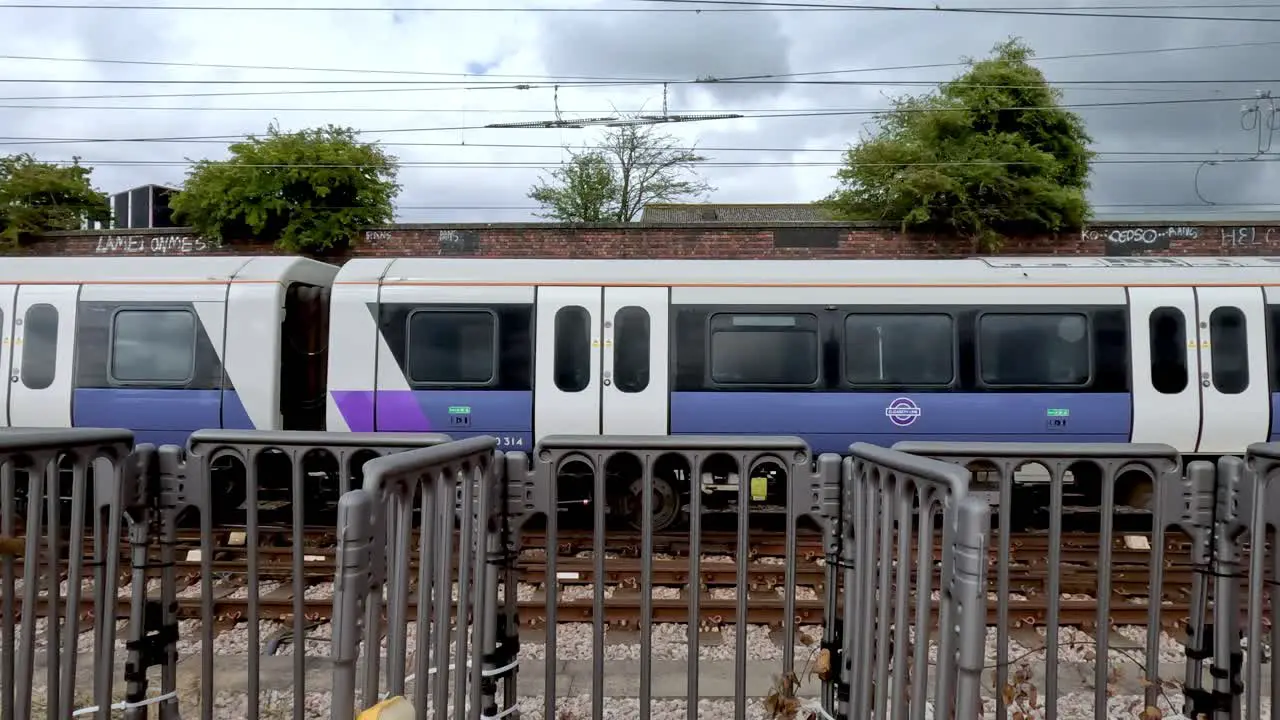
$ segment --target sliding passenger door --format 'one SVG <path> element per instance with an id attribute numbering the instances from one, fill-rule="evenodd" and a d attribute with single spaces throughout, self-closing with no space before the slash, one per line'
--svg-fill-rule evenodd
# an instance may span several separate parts
<path id="1" fill-rule="evenodd" d="M 1132 356 L 1133 410 L 1132 443 L 1168 443 L 1180 452 L 1195 452 L 1201 426 L 1201 397 L 1195 290 L 1189 287 L 1130 288 L 1128 295 Z"/>
<path id="2" fill-rule="evenodd" d="M 1267 358 L 1265 306 L 1262 287 L 1202 287 L 1196 289 L 1198 308 L 1200 371 L 1199 381 L 1203 405 L 1202 424 L 1198 451 L 1202 453 L 1242 453 L 1250 443 L 1267 441 L 1270 424 L 1270 402 Z"/>
<path id="3" fill-rule="evenodd" d="M 14 376 L 10 373 L 12 350 L 13 310 L 17 286 L 7 285 L 0 285 L 0 428 L 9 426 L 8 418 L 9 390 L 14 381 Z"/>
<path id="4" fill-rule="evenodd" d="M 664 287 L 611 287 L 604 290 L 602 432 L 606 435 L 666 435 L 668 431 L 669 289 Z"/>
<path id="5" fill-rule="evenodd" d="M 75 285 L 27 285 L 19 287 L 14 308 L 12 355 L 9 377 L 9 421 L 12 426 L 20 427 L 71 428 L 72 378 L 77 299 L 79 287 Z"/>
<path id="6" fill-rule="evenodd" d="M 601 431 L 601 365 L 602 287 L 564 287 L 538 287 L 536 301 L 536 313 L 534 443 L 546 436 L 559 434 L 598 435 Z"/>

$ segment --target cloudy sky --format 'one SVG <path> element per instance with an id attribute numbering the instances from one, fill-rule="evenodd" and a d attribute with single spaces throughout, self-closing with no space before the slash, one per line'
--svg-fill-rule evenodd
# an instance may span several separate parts
<path id="1" fill-rule="evenodd" d="M 398 216 L 402 222 L 527 221 L 536 209 L 525 194 L 538 175 L 565 158 L 562 146 L 590 144 L 599 129 L 491 129 L 484 125 L 554 119 L 557 104 L 564 119 L 610 116 L 616 111 L 662 112 L 665 80 L 671 114 L 719 112 L 745 117 L 663 127 L 710 158 L 703 172 L 719 202 L 789 202 L 817 200 L 831 190 L 840 150 L 859 138 L 872 110 L 885 107 L 889 95 L 926 92 L 929 83 L 954 77 L 964 56 L 981 56 L 1012 34 L 1033 45 L 1041 68 L 1085 118 L 1099 153 L 1091 193 L 1099 218 L 1280 217 L 1280 137 L 1272 155 L 1243 163 L 1260 149 L 1270 150 L 1270 126 L 1280 127 L 1265 100 L 1260 113 L 1241 114 L 1259 91 L 1280 93 L 1280 3 L 1252 0 L 1197 3 L 1192 0 L 952 0 L 943 8 L 996 8 L 1048 14 L 921 12 L 901 8 L 934 6 L 933 1 L 899 0 L 896 9 L 866 9 L 890 0 L 857 3 L 827 0 L 697 5 L 688 0 L 114 0 L 103 2 L 50 1 L 33 3 L 0 1 L 0 153 L 29 152 L 49 162 L 82 157 L 100 188 L 110 193 L 144 183 L 181 184 L 187 159 L 224 157 L 231 138 L 263 130 L 275 119 L 286 130 L 331 123 L 356 127 L 402 160 Z M 691 80 L 766 75 L 763 81 L 707 84 Z M 1123 13 L 1158 17 L 1063 17 L 1062 12 Z M 1238 161 L 1200 166 L 1213 157 Z"/>

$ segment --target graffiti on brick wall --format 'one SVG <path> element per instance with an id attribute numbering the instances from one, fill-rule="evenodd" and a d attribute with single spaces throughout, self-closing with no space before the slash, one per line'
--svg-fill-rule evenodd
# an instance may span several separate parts
<path id="1" fill-rule="evenodd" d="M 1092 228 L 1085 231 L 1084 236 L 1087 241 L 1104 243 L 1106 254 L 1113 256 L 1125 256 L 1143 252 L 1169 250 L 1176 242 L 1184 240 L 1198 240 L 1201 236 L 1201 228 L 1192 226 L 1176 225 L 1170 226 L 1130 227 L 1116 228 Z"/>
<path id="2" fill-rule="evenodd" d="M 440 255 L 467 255 L 476 254 L 480 247 L 480 236 L 479 232 L 472 230 L 445 229 L 439 231 L 438 236 Z"/>
<path id="3" fill-rule="evenodd" d="M 199 254 L 216 250 L 220 247 L 219 243 L 201 237 L 186 235 L 116 235 L 98 237 L 95 254 L 122 255 L 184 255 Z"/>
<path id="4" fill-rule="evenodd" d="M 1280 227 L 1270 227 L 1236 226 L 1238 227 L 1220 227 L 1221 237 L 1221 247 L 1226 250 L 1237 249 L 1261 249 L 1275 247 L 1280 244 Z"/>
<path id="5" fill-rule="evenodd" d="M 370 230 L 365 232 L 365 240 L 368 242 L 373 242 L 388 241 L 393 239 L 393 235 L 392 231 L 386 230 Z"/>

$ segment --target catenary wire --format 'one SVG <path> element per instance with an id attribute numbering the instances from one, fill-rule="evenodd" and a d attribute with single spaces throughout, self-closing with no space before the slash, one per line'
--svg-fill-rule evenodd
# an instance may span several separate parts
<path id="1" fill-rule="evenodd" d="M 252 134 L 229 135 L 183 136 L 164 138 L 44 138 L 13 136 L 0 136 L 0 145 L 133 142 L 152 142 L 162 140 L 226 140 L 233 142 L 247 138 Z M 1215 98 L 1192 98 L 1064 104 L 1056 106 L 1063 109 L 1092 109 L 1134 107 L 1169 106 L 1250 101 L 1256 97 L 1219 97 Z M 712 122 L 740 119 L 796 119 L 822 117 L 861 116 L 881 115 L 888 112 L 888 108 L 813 112 L 785 112 L 745 114 L 730 118 L 686 119 L 674 118 L 667 122 Z M 396 134 L 421 132 L 507 129 L 528 130 L 551 129 L 567 129 L 563 126 L 552 125 L 545 128 L 495 128 L 485 125 L 460 125 L 414 128 L 399 128 L 356 131 L 361 135 Z M 1001 111 L 1043 111 L 1044 107 L 1002 107 Z M 954 108 L 955 112 L 967 112 L 968 108 Z M 565 120 L 571 126 L 572 120 Z"/>
<path id="2" fill-rule="evenodd" d="M 379 142 L 381 147 L 434 147 L 447 148 L 540 149 L 565 150 L 573 148 L 564 144 L 536 143 L 502 143 L 442 142 L 419 141 L 415 142 Z M 850 148 L 822 147 L 815 148 L 772 146 L 670 146 L 670 150 L 694 152 L 745 152 L 768 153 L 844 153 Z M 1249 157 L 1257 155 L 1256 151 L 1224 151 L 1214 150 L 1198 151 L 1178 150 L 1162 151 L 1158 150 L 1108 151 L 1094 151 L 1097 155 L 1176 156 Z M 226 145 L 224 140 L 176 140 L 172 142 L 187 144 L 207 144 Z"/>
<path id="3" fill-rule="evenodd" d="M 549 169 L 562 167 L 567 163 L 543 161 L 456 161 L 401 161 L 394 164 L 401 169 Z M 835 161 L 708 161 L 691 163 L 694 167 L 756 168 L 849 167 L 850 163 Z M 50 164 L 70 166 L 77 163 L 82 166 L 103 167 L 188 167 L 197 162 L 189 160 L 67 160 L 43 160 Z M 1035 165 L 1029 162 L 984 160 L 980 161 L 943 161 L 856 163 L 860 167 L 910 168 L 917 167 L 966 167 Z M 270 169 L 362 169 L 376 167 L 372 164 L 312 163 L 234 163 L 235 168 Z M 1168 158 L 1138 159 L 1093 160 L 1091 164 L 1116 165 L 1193 165 L 1203 163 L 1204 159 Z M 1249 161 L 1255 164 L 1268 164 L 1280 161 L 1279 156 L 1272 158 L 1260 158 Z M 664 166 L 669 163 L 635 163 L 633 167 L 647 167 L 655 164 Z"/>
<path id="4" fill-rule="evenodd" d="M 477 73 L 444 73 L 410 70 L 335 68 L 322 68 L 302 66 L 257 65 L 87 58 L 64 58 L 44 56 L 0 55 L 0 59 L 31 61 L 183 67 L 199 68 L 349 73 L 457 77 L 467 78 L 476 77 Z M 1133 49 L 1039 56 L 1028 59 L 1032 63 L 1046 61 L 1075 60 L 1182 52 L 1190 52 L 1280 45 L 1280 40 L 1178 46 L 1162 48 Z M 730 76 L 719 79 L 723 81 L 788 78 L 890 71 L 966 67 L 966 62 L 945 62 L 888 66 Z M 614 77 L 566 75 L 510 75 L 483 73 L 482 77 L 532 80 L 537 81 L 583 80 L 637 82 L 662 82 L 664 78 Z"/>
<path id="5" fill-rule="evenodd" d="M 1280 22 L 1280 18 L 1202 15 L 1177 15 L 1131 12 L 1135 10 L 1207 9 L 1272 9 L 1274 4 L 1205 5 L 1200 7 L 1159 5 L 1093 6 L 1050 5 L 1017 7 L 945 7 L 938 3 L 922 6 L 850 3 L 773 2 L 766 0 L 628 0 L 639 4 L 664 7 L 543 7 L 531 6 L 487 7 L 460 7 L 443 5 L 388 7 L 351 6 L 207 5 L 187 4 L 177 5 L 125 4 L 103 5 L 0 2 L 0 9 L 204 12 L 343 12 L 413 13 L 418 12 L 476 13 L 512 12 L 551 13 L 683 12 L 688 13 L 789 11 L 794 12 L 837 11 L 995 15 L 1189 21 L 1212 22 Z"/>

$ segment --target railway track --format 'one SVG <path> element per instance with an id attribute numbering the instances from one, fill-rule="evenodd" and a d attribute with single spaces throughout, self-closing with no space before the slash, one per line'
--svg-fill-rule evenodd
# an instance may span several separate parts
<path id="1" fill-rule="evenodd" d="M 292 539 L 284 528 L 264 528 L 258 532 L 259 545 L 250 548 L 232 531 L 217 531 L 213 557 L 215 622 L 232 622 L 249 617 L 249 598 L 234 596 L 250 581 L 246 553 L 257 554 L 257 583 L 273 582 L 278 586 L 258 597 L 259 618 L 263 620 L 289 620 L 295 612 L 293 580 L 299 580 L 305 589 L 333 581 L 335 551 L 330 530 L 305 534 L 306 561 L 300 578 L 294 576 Z M 1097 623 L 1098 536 L 1083 532 L 1063 535 L 1059 566 L 1059 624 L 1092 629 Z M 1048 537 L 1041 535 L 1020 535 L 1012 537 L 1009 568 L 1009 619 L 1014 627 L 1044 625 L 1049 617 Z M 738 540 L 730 533 L 704 532 L 701 545 L 699 623 L 711 626 L 736 622 L 738 569 L 732 558 Z M 640 623 L 642 571 L 640 534 L 616 533 L 607 537 L 603 583 L 610 589 L 603 608 L 607 624 L 632 628 Z M 778 626 L 784 621 L 785 537 L 766 535 L 752 539 L 752 552 L 743 582 L 748 592 L 746 623 Z M 558 622 L 590 622 L 596 609 L 587 589 L 598 580 L 591 551 L 592 533 L 567 531 L 559 534 L 556 573 L 561 591 L 556 605 Z M 1147 625 L 1151 552 L 1128 548 L 1122 538 L 1114 538 L 1111 565 L 1110 623 L 1120 625 Z M 689 622 L 690 564 L 688 558 L 673 557 L 688 552 L 688 536 L 653 536 L 652 584 L 667 591 L 652 601 L 653 622 Z M 821 623 L 827 574 L 821 538 L 815 534 L 797 538 L 795 616 L 801 624 Z M 533 627 L 546 623 L 547 567 L 544 536 L 526 534 L 523 552 L 516 562 L 519 580 L 528 590 L 518 604 L 522 623 Z M 1168 538 L 1160 624 L 1173 627 L 1190 614 L 1190 584 L 1195 574 L 1185 541 Z M 180 617 L 200 619 L 201 600 L 198 591 L 202 563 L 190 552 L 199 549 L 198 533 L 182 532 L 176 550 Z M 310 621 L 326 621 L 332 613 L 332 598 L 324 596 L 303 598 L 302 611 Z M 994 588 L 998 543 L 992 542 L 990 575 Z M 117 616 L 127 619 L 129 596 L 119 598 Z M 989 623 L 998 621 L 995 597 L 989 597 Z M 128 582 L 127 554 L 121 566 L 121 586 Z M 416 551 L 411 559 L 411 578 L 417 579 Z M 85 611 L 93 611 L 91 597 L 83 600 Z M 25 577 L 20 561 L 14 576 Z M 729 558 L 705 559 L 718 554 Z M 45 614 L 43 602 L 36 613 Z"/>

